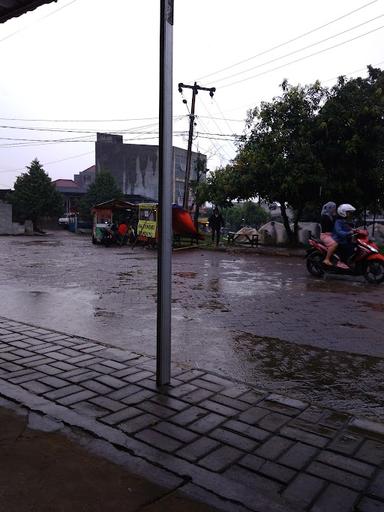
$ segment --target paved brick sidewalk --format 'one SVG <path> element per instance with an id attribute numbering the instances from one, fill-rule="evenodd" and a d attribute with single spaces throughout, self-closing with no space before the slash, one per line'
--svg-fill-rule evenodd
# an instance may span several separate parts
<path id="1" fill-rule="evenodd" d="M 41 414 L 47 415 L 109 442 L 132 460 L 139 471 L 144 469 L 147 478 L 178 486 L 187 495 L 222 510 L 233 511 L 354 511 L 366 512 L 384 510 L 384 426 L 275 394 L 269 394 L 204 371 L 174 366 L 172 385 L 159 394 L 155 385 L 155 359 L 75 337 L 0 318 L 0 395 Z"/>

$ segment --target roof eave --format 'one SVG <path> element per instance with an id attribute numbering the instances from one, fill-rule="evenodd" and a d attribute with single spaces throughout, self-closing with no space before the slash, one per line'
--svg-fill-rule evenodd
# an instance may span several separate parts
<path id="1" fill-rule="evenodd" d="M 41 6 L 41 5 L 48 4 L 53 2 L 57 2 L 57 0 L 27 0 L 25 1 L 18 2 L 17 6 L 7 8 L 0 16 L 0 23 L 3 23 L 13 18 L 18 17 Z"/>

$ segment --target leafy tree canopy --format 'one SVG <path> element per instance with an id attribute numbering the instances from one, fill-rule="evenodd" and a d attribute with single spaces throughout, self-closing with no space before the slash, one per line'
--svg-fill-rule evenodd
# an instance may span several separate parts
<path id="1" fill-rule="evenodd" d="M 197 193 L 200 204 L 201 204 L 207 201 L 219 207 L 227 207 L 232 205 L 232 200 L 237 198 L 236 194 L 237 192 L 236 177 L 233 172 L 232 166 L 229 165 L 224 168 L 220 168 L 209 174 L 204 182 L 200 183 L 197 189 Z"/>
<path id="2" fill-rule="evenodd" d="M 11 196 L 10 200 L 13 206 L 15 216 L 21 221 L 32 220 L 34 229 L 37 230 L 39 221 L 43 216 L 53 216 L 60 215 L 63 210 L 63 203 L 61 195 L 58 193 L 50 178 L 43 168 L 38 159 L 34 159 L 27 168 L 28 172 L 26 172 L 17 177 L 14 187 L 14 191 Z"/>
<path id="3" fill-rule="evenodd" d="M 259 196 L 271 202 L 278 202 L 281 206 L 283 221 L 290 239 L 293 243 L 297 237 L 297 224 L 307 201 L 319 195 L 322 171 L 322 166 L 314 152 L 313 133 L 317 114 L 325 97 L 325 91 L 317 81 L 312 87 L 291 86 L 285 81 L 282 85 L 282 95 L 271 102 L 263 102 L 260 107 L 249 112 L 246 127 L 246 133 L 239 141 L 239 149 L 233 165 L 233 172 L 238 176 L 239 192 L 244 198 Z M 291 206 L 297 213 L 294 224 L 296 228 L 292 232 L 286 212 L 286 205 Z"/>
<path id="4" fill-rule="evenodd" d="M 96 173 L 95 182 L 90 185 L 86 194 L 80 204 L 80 211 L 83 217 L 86 218 L 90 217 L 90 210 L 94 205 L 114 199 L 123 199 L 123 194 L 121 190 L 117 185 L 113 176 L 107 171 L 101 171 Z"/>
<path id="5" fill-rule="evenodd" d="M 356 204 L 363 209 L 370 208 L 375 210 L 380 202 L 383 207 L 384 189 L 384 169 L 383 165 L 384 147 L 384 72 L 368 65 L 368 77 L 364 79 L 360 77 L 348 80 L 344 77 L 340 77 L 337 83 L 330 91 L 329 96 L 318 116 L 318 129 L 316 133 L 317 147 L 318 154 L 325 170 L 323 188 L 326 195 L 336 202 L 347 202 Z"/>
<path id="6" fill-rule="evenodd" d="M 243 203 L 233 205 L 233 207 L 225 208 L 221 211 L 225 221 L 225 226 L 234 231 L 238 231 L 241 227 L 246 226 L 257 228 L 266 223 L 270 218 L 270 214 L 256 203 L 252 201 L 248 201 Z"/>
<path id="7" fill-rule="evenodd" d="M 375 212 L 384 205 L 384 71 L 368 66 L 368 77 L 349 79 L 341 76 L 336 85 L 329 90 L 322 87 L 319 82 L 306 86 L 291 86 L 285 81 L 281 84 L 282 94 L 269 102 L 262 102 L 260 107 L 249 111 L 243 136 L 239 137 L 237 154 L 232 164 L 211 174 L 201 189 L 203 199 L 224 207 L 235 199 L 244 200 L 259 197 L 271 203 L 278 203 L 290 243 L 297 243 L 298 221 L 304 216 L 312 218 L 322 203 L 332 200 L 338 203 L 348 202 L 363 210 L 368 208 Z M 288 205 L 295 213 L 292 230 L 286 212 Z"/>

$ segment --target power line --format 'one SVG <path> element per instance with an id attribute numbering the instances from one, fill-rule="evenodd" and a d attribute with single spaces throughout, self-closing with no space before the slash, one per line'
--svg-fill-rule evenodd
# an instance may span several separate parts
<path id="1" fill-rule="evenodd" d="M 234 132 L 232 127 L 229 123 L 229 120 L 226 119 L 223 114 L 219 104 L 217 101 L 217 99 L 215 99 L 215 104 L 217 108 L 223 117 L 223 119 L 225 122 L 227 126 L 231 132 Z M 212 118 L 213 120 L 213 117 Z"/>
<path id="2" fill-rule="evenodd" d="M 51 165 L 72 159 L 80 158 L 80 157 L 95 153 L 92 151 L 90 152 L 83 153 L 69 157 L 54 161 L 48 162 L 43 162 L 42 165 Z M 1 170 L 0 168 L 0 173 L 4 173 L 15 172 L 20 171 L 20 168 L 13 168 L 15 169 L 5 170 Z"/>
<path id="3" fill-rule="evenodd" d="M 69 2 L 69 3 L 58 8 L 52 12 L 38 19 L 26 26 L 21 28 L 14 32 L 1 39 L 0 38 L 0 43 L 14 36 L 23 31 L 28 29 L 36 23 L 38 23 L 51 16 L 74 3 L 77 0 L 73 0 Z"/>
<path id="4" fill-rule="evenodd" d="M 229 122 L 244 122 L 244 119 L 234 119 L 226 118 L 222 112 L 220 109 L 220 112 L 223 117 L 207 116 L 196 115 L 197 118 L 210 119 L 223 120 Z"/>
<path id="5" fill-rule="evenodd" d="M 75 123 L 80 122 L 78 123 L 97 122 L 127 122 L 134 121 L 159 120 L 158 116 L 154 117 L 129 118 L 107 119 L 48 119 L 26 118 L 19 118 L 15 117 L 11 118 L 4 117 L 0 117 L 0 120 L 5 121 L 12 121 L 35 122 L 41 122 L 64 123 Z M 186 116 L 176 116 L 176 115 L 172 118 L 184 117 Z"/>
<path id="6" fill-rule="evenodd" d="M 10 143 L 0 144 L 0 149 L 21 148 L 35 147 L 39 146 L 50 145 L 79 142 L 82 143 L 95 143 L 97 140 L 80 140 L 75 138 L 61 139 L 27 139 L 7 138 L 3 138 L 7 140 L 15 141 L 15 143 Z M 131 137 L 127 140 L 133 141 L 144 140 L 149 140 L 158 139 L 158 132 L 147 132 L 147 136 L 144 132 L 137 132 L 138 135 L 146 135 L 142 137 Z M 178 137 L 185 137 L 188 133 L 185 131 L 178 131 L 173 133 L 173 136 Z M 16 141 L 20 141 L 17 144 Z"/>
<path id="7" fill-rule="evenodd" d="M 219 134 L 214 134 L 219 136 L 222 135 L 221 129 L 216 121 L 217 120 L 213 120 L 213 121 L 215 125 L 221 133 Z M 208 115 L 210 115 L 210 112 L 204 101 L 202 101 L 202 104 L 204 108 Z M 228 159 L 231 159 L 231 157 L 227 151 L 223 146 L 222 148 Z M 228 140 L 227 138 L 226 140 Z"/>
<path id="8" fill-rule="evenodd" d="M 380 14 L 380 15 L 371 19 L 361 23 L 343 31 L 306 46 L 290 52 L 278 57 L 269 60 L 252 67 L 225 77 L 216 80 L 216 82 L 224 81 L 234 77 L 248 72 L 258 68 L 277 61 L 318 45 L 344 34 L 361 27 L 384 16 L 384 14 Z"/>
<path id="9" fill-rule="evenodd" d="M 202 80 L 211 76 L 215 75 L 232 68 L 242 64 L 273 51 L 309 35 L 343 19 L 373 4 L 377 2 L 377 0 L 374 0 L 362 6 L 334 19 L 333 19 L 326 23 L 291 39 L 277 45 L 261 52 L 255 55 L 223 68 L 215 72 L 202 76 L 197 80 Z"/>
<path id="10" fill-rule="evenodd" d="M 365 71 L 367 70 L 367 66 L 365 66 L 365 67 L 357 69 L 356 70 L 343 73 L 341 73 L 335 77 L 324 80 L 320 80 L 321 83 L 325 83 L 330 81 L 335 80 L 341 76 L 348 76 L 361 71 Z M 235 107 L 230 109 L 224 110 L 224 112 L 233 112 L 242 109 L 247 110 L 254 107 L 254 104 L 243 104 L 243 105 Z M 384 63 L 384 61 L 382 61 L 371 64 L 374 68 L 375 67 L 379 66 Z M 230 121 L 235 121 L 244 122 L 244 120 L 237 120 L 233 119 Z M 219 119 L 221 118 L 217 118 L 215 119 Z"/>
<path id="11" fill-rule="evenodd" d="M 339 47 L 348 43 L 366 36 L 384 28 L 384 25 L 360 35 L 342 42 L 341 42 L 329 47 L 299 58 L 294 60 L 271 69 L 265 71 L 255 75 L 227 84 L 222 85 L 221 89 L 244 82 L 272 72 L 290 65 L 301 61 L 320 54 L 333 49 Z"/>
<path id="12" fill-rule="evenodd" d="M 360 68 L 346 73 L 341 73 L 343 74 L 324 80 L 321 81 L 324 83 L 326 83 L 337 79 L 341 76 L 347 76 L 352 75 L 359 72 L 363 71 L 367 71 L 367 67 L 365 66 L 364 68 Z M 373 67 L 378 66 L 384 64 L 384 61 L 381 61 L 373 65 Z"/>
<path id="13" fill-rule="evenodd" d="M 214 141 L 211 145 L 212 145 L 215 150 L 215 154 L 218 154 L 220 161 L 221 162 L 225 160 L 231 160 L 231 157 L 227 152 L 223 145 L 219 145 L 216 141 L 221 140 L 221 141 L 225 141 L 226 140 L 221 137 L 209 136 L 209 131 L 205 123 L 201 121 L 202 126 L 208 131 L 204 132 L 197 132 L 197 135 L 199 139 L 208 139 Z M 223 155 L 223 151 L 227 155 L 225 156 Z"/>

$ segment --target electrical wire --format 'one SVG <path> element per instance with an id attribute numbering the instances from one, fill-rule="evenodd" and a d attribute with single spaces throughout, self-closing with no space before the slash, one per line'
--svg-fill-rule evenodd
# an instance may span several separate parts
<path id="1" fill-rule="evenodd" d="M 347 76 L 352 75 L 359 72 L 363 71 L 367 71 L 367 66 L 363 67 L 365 68 L 360 68 L 334 77 L 324 80 L 322 80 L 322 83 L 325 83 L 336 80 L 337 79 L 341 76 Z M 373 67 L 379 66 L 383 64 L 384 64 L 384 61 L 381 61 L 373 65 Z"/>
<path id="2" fill-rule="evenodd" d="M 58 160 L 47 162 L 43 162 L 42 164 L 43 166 L 48 165 L 54 165 L 54 164 L 73 159 L 79 158 L 87 155 L 94 154 L 94 150 L 89 152 L 83 153 L 69 157 Z M 20 171 L 20 168 L 13 168 L 15 169 L 3 170 L 0 169 L 0 173 L 7 173 Z"/>
<path id="3" fill-rule="evenodd" d="M 208 131 L 204 132 L 197 132 L 197 137 L 199 138 L 208 139 L 208 138 L 213 141 L 212 144 L 216 151 L 216 154 L 218 154 L 221 163 L 221 165 L 224 160 L 230 160 L 232 159 L 228 152 L 226 150 L 223 145 L 219 146 L 216 141 L 219 140 L 223 140 L 221 137 L 209 136 L 209 131 L 205 123 L 200 121 L 201 125 Z M 225 153 L 227 157 L 224 157 L 223 153 Z"/>
<path id="4" fill-rule="evenodd" d="M 328 22 L 291 39 L 272 47 L 257 54 L 248 58 L 242 60 L 229 66 L 227 66 L 215 72 L 210 73 L 197 79 L 200 81 L 204 79 L 220 73 L 227 70 L 250 61 L 256 58 L 271 52 L 282 47 L 298 40 L 307 36 L 349 16 L 377 2 L 379 0 L 374 0 L 366 4 L 343 15 L 331 20 Z"/>
<path id="5" fill-rule="evenodd" d="M 243 123 L 244 121 L 244 119 L 230 119 L 225 117 L 224 115 L 220 110 L 220 112 L 223 117 L 205 116 L 199 115 L 198 118 L 209 119 L 223 120 L 229 122 L 239 122 Z M 215 97 L 214 98 L 215 100 Z"/>
<path id="6" fill-rule="evenodd" d="M 334 38 L 349 32 L 374 21 L 384 16 L 384 14 L 380 14 L 374 18 L 361 23 L 350 28 L 328 37 L 316 42 L 310 44 L 306 46 L 290 52 L 278 57 L 269 60 L 249 68 L 216 80 L 216 84 L 217 83 L 228 80 L 233 77 L 238 76 L 253 70 L 264 66 L 280 60 L 321 44 Z"/>
<path id="7" fill-rule="evenodd" d="M 221 89 L 235 85 L 258 77 L 272 72 L 298 62 L 305 60 L 309 58 L 323 53 L 346 44 L 350 42 L 354 41 L 378 31 L 384 28 L 384 26 L 380 26 L 372 30 L 360 35 L 342 42 L 336 44 L 327 48 L 318 51 L 302 57 L 268 70 L 262 72 L 252 76 L 226 84 L 222 85 Z"/>
<path id="8" fill-rule="evenodd" d="M 320 80 L 321 83 L 325 83 L 339 78 L 339 76 L 348 76 L 361 71 L 366 71 L 368 67 L 364 67 L 356 70 L 343 73 L 341 73 L 335 77 L 324 80 Z M 224 112 L 233 112 L 242 109 L 247 110 L 254 107 L 254 104 L 249 104 L 249 103 L 233 108 L 224 110 Z M 384 63 L 384 61 L 380 61 L 371 65 L 375 67 L 379 66 Z M 234 121 L 239 121 L 241 120 L 231 120 Z M 244 122 L 244 120 L 243 120 L 240 122 Z"/>
<path id="9" fill-rule="evenodd" d="M 0 43 L 14 36 L 23 31 L 28 29 L 34 25 L 36 23 L 38 23 L 51 16 L 74 3 L 74 2 L 78 0 L 73 0 L 69 2 L 69 3 L 59 7 L 57 9 L 50 13 L 38 19 L 26 26 L 21 28 L 14 32 L 8 35 L 1 39 L 0 38 Z"/>
<path id="10" fill-rule="evenodd" d="M 211 114 L 204 100 L 202 98 L 201 103 L 202 105 L 205 110 L 210 117 Z M 221 131 L 220 127 L 215 119 L 213 119 L 213 122 L 218 129 L 221 133 L 219 134 L 215 134 L 220 136 L 222 132 Z M 226 155 L 228 159 L 231 159 L 231 154 L 230 156 L 228 152 L 223 146 L 223 150 Z"/>
<path id="11" fill-rule="evenodd" d="M 225 122 L 230 131 L 230 132 L 235 133 L 232 126 L 230 125 L 229 120 L 226 119 L 223 114 L 219 104 L 218 103 L 216 97 L 213 98 L 213 99 L 217 108 L 223 117 L 223 119 Z M 213 120 L 213 117 L 212 118 Z"/>
<path id="12" fill-rule="evenodd" d="M 134 121 L 159 120 L 158 116 L 154 117 L 130 118 L 108 119 L 48 119 L 26 118 L 19 118 L 15 117 L 11 118 L 4 117 L 0 117 L 0 121 L 12 121 L 35 122 L 41 122 L 64 123 L 75 123 L 80 122 L 78 123 L 99 122 L 127 122 Z M 174 118 L 182 117 L 184 116 L 176 116 L 175 114 Z"/>

